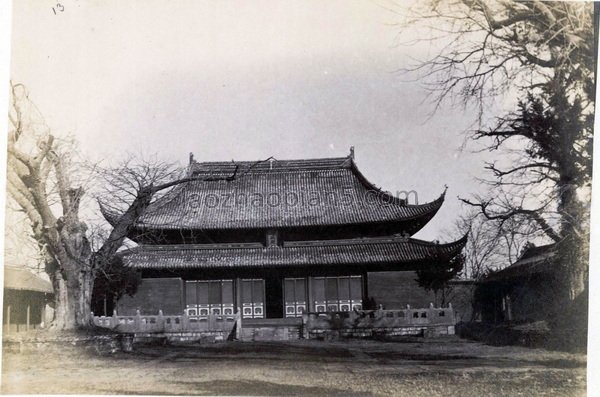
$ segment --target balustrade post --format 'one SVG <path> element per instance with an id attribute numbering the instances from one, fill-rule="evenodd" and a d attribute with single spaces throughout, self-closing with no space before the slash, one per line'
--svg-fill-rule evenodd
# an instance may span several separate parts
<path id="1" fill-rule="evenodd" d="M 111 328 L 115 328 L 118 325 L 117 312 L 116 310 L 113 310 L 113 314 L 111 320 L 110 319 L 111 327 Z"/>
<path id="2" fill-rule="evenodd" d="M 214 314 L 210 313 L 208 316 L 208 329 L 209 331 L 213 331 L 216 330 L 216 317 Z"/>
<path id="3" fill-rule="evenodd" d="M 308 339 L 309 335 L 308 334 L 308 324 L 309 314 L 307 314 L 306 312 L 302 314 L 302 338 L 304 339 Z"/>
<path id="4" fill-rule="evenodd" d="M 427 323 L 430 324 L 431 324 L 436 321 L 433 320 L 437 320 L 435 316 L 436 312 L 434 309 L 434 304 L 430 302 L 430 305 L 427 316 Z"/>
<path id="5" fill-rule="evenodd" d="M 134 330 L 140 332 L 138 331 L 142 331 L 142 324 L 140 311 L 138 308 L 136 311 L 135 321 L 134 319 Z"/>
<path id="6" fill-rule="evenodd" d="M 186 311 L 183 313 L 181 325 L 182 327 L 181 331 L 184 332 L 189 330 L 189 318 Z"/>
<path id="7" fill-rule="evenodd" d="M 160 332 L 165 332 L 165 323 L 162 310 L 159 310 L 158 313 L 158 317 L 157 321 L 159 325 L 157 325 L 157 328 L 162 331 Z"/>
<path id="8" fill-rule="evenodd" d="M 236 340 L 241 340 L 242 334 L 242 320 L 241 311 L 239 307 L 237 308 L 236 321 L 236 326 L 235 324 L 236 330 Z"/>

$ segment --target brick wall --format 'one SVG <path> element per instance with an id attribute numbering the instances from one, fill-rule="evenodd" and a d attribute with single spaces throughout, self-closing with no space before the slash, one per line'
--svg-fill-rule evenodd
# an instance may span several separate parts
<path id="1" fill-rule="evenodd" d="M 408 303 L 413 308 L 428 308 L 430 303 L 434 303 L 434 294 L 420 287 L 417 282 L 417 274 L 413 271 L 391 271 L 389 272 L 372 272 L 368 273 L 368 296 L 374 298 L 377 305 L 382 304 L 384 309 L 392 310 L 395 309 L 404 309 Z M 471 299 L 472 295 L 471 291 L 473 287 L 465 284 L 453 284 L 452 289 L 447 296 L 447 301 L 451 302 L 454 309 L 458 312 L 457 321 L 465 320 L 466 321 L 470 320 L 472 308 Z"/>
<path id="2" fill-rule="evenodd" d="M 429 304 L 434 302 L 434 294 L 418 286 L 416 272 L 410 271 L 395 272 L 374 272 L 368 273 L 368 290 L 369 296 L 375 299 L 377 305 L 381 304 L 384 308 L 389 310 L 396 309 L 405 309 L 407 304 L 414 308 L 418 308 L 429 307 Z"/>
<path id="3" fill-rule="evenodd" d="M 182 280 L 179 278 L 147 278 L 142 280 L 136 293 L 132 297 L 127 295 L 122 297 L 117 304 L 117 313 L 120 315 L 134 315 L 138 309 L 142 315 L 156 315 L 160 309 L 164 315 L 181 315 L 183 311 L 183 295 Z"/>
<path id="4" fill-rule="evenodd" d="M 532 276 L 527 279 L 523 280 L 519 283 L 515 283 L 509 293 L 512 316 L 512 321 L 533 321 L 546 320 L 551 317 L 554 307 L 551 303 L 556 297 L 556 286 L 549 277 Z"/>

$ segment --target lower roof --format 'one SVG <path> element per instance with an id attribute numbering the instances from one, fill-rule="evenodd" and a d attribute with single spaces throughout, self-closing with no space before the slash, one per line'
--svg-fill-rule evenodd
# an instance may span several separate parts
<path id="1" fill-rule="evenodd" d="M 405 265 L 410 263 L 427 261 L 436 259 L 447 260 L 458 254 L 466 244 L 466 236 L 457 241 L 444 244 L 433 243 L 415 239 L 398 237 L 385 237 L 339 240 L 304 241 L 300 242 L 285 242 L 283 246 L 266 247 L 261 244 L 170 245 L 144 245 L 136 247 L 123 256 L 125 265 L 132 268 L 143 269 L 234 269 L 242 268 L 315 267 L 345 265 L 352 266 Z"/>

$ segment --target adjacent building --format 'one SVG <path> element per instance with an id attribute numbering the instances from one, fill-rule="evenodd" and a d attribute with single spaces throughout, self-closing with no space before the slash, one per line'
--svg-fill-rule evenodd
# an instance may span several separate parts
<path id="1" fill-rule="evenodd" d="M 489 323 L 510 322 L 524 323 L 547 320 L 552 316 L 553 305 L 548 304 L 556 299 L 556 291 L 559 286 L 555 276 L 556 272 L 556 244 L 537 246 L 530 244 L 513 264 L 497 272 L 493 273 L 481 282 L 477 295 L 477 300 L 481 308 L 482 320 Z"/>
<path id="2" fill-rule="evenodd" d="M 3 310 L 3 330 L 5 334 L 39 328 L 45 321 L 47 304 L 52 303 L 53 295 L 53 289 L 51 283 L 24 268 L 6 265 L 4 268 L 4 287 Z"/>

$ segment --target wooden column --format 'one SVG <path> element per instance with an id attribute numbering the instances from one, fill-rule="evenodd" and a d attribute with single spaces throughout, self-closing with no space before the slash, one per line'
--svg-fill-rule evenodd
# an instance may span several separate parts
<path id="1" fill-rule="evenodd" d="M 234 278 L 234 300 L 236 317 L 235 332 L 235 336 L 236 340 L 241 341 L 242 339 L 242 311 L 241 304 L 242 306 L 241 299 L 241 278 Z"/>
<path id="2" fill-rule="evenodd" d="M 26 331 L 29 331 L 30 325 L 30 304 L 27 305 L 26 314 Z"/>
<path id="3" fill-rule="evenodd" d="M 366 298 L 369 298 L 368 283 L 368 272 L 363 272 L 362 276 L 363 290 L 363 309 L 364 307 L 364 306 Z"/>
<path id="4" fill-rule="evenodd" d="M 241 297 L 241 279 L 237 277 L 234 281 L 235 304 L 236 306 L 235 311 L 241 315 L 242 306 Z"/>
<path id="5" fill-rule="evenodd" d="M 314 308 L 314 302 L 313 295 L 314 291 L 313 282 L 313 277 L 307 277 L 307 312 L 311 312 L 315 311 Z"/>
<path id="6" fill-rule="evenodd" d="M 7 305 L 7 326 L 6 333 L 8 334 L 10 331 L 11 312 L 11 305 Z"/>
<path id="7" fill-rule="evenodd" d="M 183 278 L 179 278 L 180 284 L 180 299 L 181 313 L 185 313 L 186 305 L 186 283 L 184 279 Z"/>

